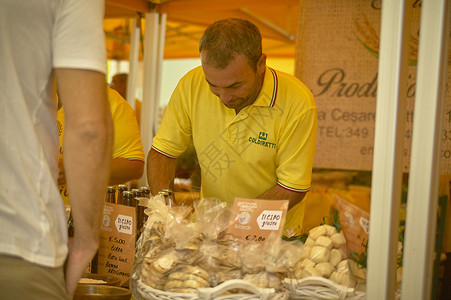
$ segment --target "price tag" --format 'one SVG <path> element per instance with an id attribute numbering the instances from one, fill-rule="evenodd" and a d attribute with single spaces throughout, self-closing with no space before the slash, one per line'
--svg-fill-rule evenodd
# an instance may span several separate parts
<path id="1" fill-rule="evenodd" d="M 288 200 L 269 200 L 257 199 L 235 198 L 233 208 L 234 213 L 232 223 L 228 230 L 228 233 L 244 240 L 251 241 L 264 242 L 271 233 L 277 231 L 281 236 L 285 220 L 289 202 Z"/>
<path id="2" fill-rule="evenodd" d="M 280 228 L 280 224 L 282 219 L 282 211 L 280 211 L 264 210 L 257 218 L 257 223 L 259 227 L 260 230 L 277 230 Z"/>

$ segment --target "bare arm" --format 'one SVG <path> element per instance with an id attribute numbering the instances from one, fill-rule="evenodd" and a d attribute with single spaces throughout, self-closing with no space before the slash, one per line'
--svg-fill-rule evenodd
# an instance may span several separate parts
<path id="1" fill-rule="evenodd" d="M 109 185 L 115 185 L 125 183 L 131 180 L 138 179 L 142 176 L 144 169 L 144 161 L 129 160 L 124 158 L 116 158 L 111 160 L 111 171 L 110 176 Z M 63 162 L 59 160 L 59 172 L 58 183 L 59 185 L 66 184 L 66 180 L 64 166 Z"/>
<path id="2" fill-rule="evenodd" d="M 130 160 L 123 158 L 116 158 L 112 160 L 111 168 L 111 172 L 109 184 L 112 185 L 121 184 L 129 181 L 134 179 L 138 179 L 142 176 L 144 169 L 144 161 Z"/>
<path id="3" fill-rule="evenodd" d="M 113 126 L 106 93 L 105 77 L 103 73 L 78 69 L 55 69 L 59 94 L 65 110 L 64 161 L 68 191 L 71 196 L 71 205 L 74 222 L 74 237 L 70 243 L 66 271 L 66 288 L 68 295 L 72 295 L 79 279 L 99 247 L 99 235 L 102 207 L 110 169 L 113 134 Z"/>
<path id="4" fill-rule="evenodd" d="M 148 154 L 147 175 L 148 183 L 152 193 L 154 195 L 163 189 L 172 188 L 176 169 L 177 159 L 167 157 L 151 149 Z"/>
<path id="5" fill-rule="evenodd" d="M 271 188 L 260 195 L 256 198 L 263 199 L 272 199 L 289 200 L 289 208 L 287 209 L 290 209 L 302 201 L 306 194 L 306 192 L 296 192 L 290 191 L 279 186 L 280 185 L 276 185 Z"/>

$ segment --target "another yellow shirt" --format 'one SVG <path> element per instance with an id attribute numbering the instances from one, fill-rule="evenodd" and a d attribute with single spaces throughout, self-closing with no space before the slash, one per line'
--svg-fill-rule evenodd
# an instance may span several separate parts
<path id="1" fill-rule="evenodd" d="M 168 105 L 161 125 L 153 141 L 152 148 L 165 156 L 176 158 L 181 155 L 192 140 L 200 163 L 202 180 L 201 197 L 214 197 L 231 204 L 235 197 L 255 198 L 277 184 L 287 189 L 300 192 L 309 190 L 311 183 L 311 175 L 316 139 L 316 105 L 312 94 L 306 86 L 293 76 L 267 67 L 262 89 L 256 101 L 236 114 L 234 110 L 228 108 L 210 91 L 201 66 L 187 73 L 180 81 L 175 90 Z"/>
<path id="2" fill-rule="evenodd" d="M 114 133 L 113 158 L 124 158 L 130 160 L 145 161 L 145 156 L 141 140 L 139 127 L 135 113 L 133 109 L 119 93 L 108 87 L 108 97 L 114 125 Z M 60 147 L 59 150 L 59 159 L 62 159 L 63 153 L 64 114 L 63 107 L 58 112 L 57 116 L 59 140 Z M 59 185 L 59 189 L 65 203 L 65 204 L 69 204 L 68 194 L 66 185 Z"/>

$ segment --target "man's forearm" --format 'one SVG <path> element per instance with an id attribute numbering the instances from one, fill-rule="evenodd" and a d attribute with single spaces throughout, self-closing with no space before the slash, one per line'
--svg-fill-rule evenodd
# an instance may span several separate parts
<path id="1" fill-rule="evenodd" d="M 276 184 L 276 185 L 266 191 L 257 197 L 257 198 L 261 199 L 276 200 L 289 200 L 289 209 L 290 209 L 302 201 L 306 194 L 305 192 L 294 192 L 283 188 Z"/>
<path id="2" fill-rule="evenodd" d="M 100 73 L 80 70 L 59 70 L 57 74 L 60 80 L 58 88 L 65 110 L 64 157 L 63 155 L 68 191 L 70 196 L 73 213 L 76 237 L 80 235 L 89 239 L 93 238 L 98 234 L 101 210 L 106 187 L 109 179 L 113 136 L 113 126 L 108 101 L 106 97 L 106 88 L 104 75 Z"/>
<path id="3" fill-rule="evenodd" d="M 55 69 L 60 98 L 65 108 L 64 161 L 67 185 L 70 196 L 72 213 L 74 221 L 74 237 L 69 244 L 69 253 L 66 266 L 65 276 L 67 292 L 70 298 L 74 292 L 80 277 L 97 250 L 99 243 L 99 235 L 102 209 L 106 187 L 109 178 L 113 138 L 113 126 L 106 91 L 105 77 L 103 73 L 78 69 Z"/>
<path id="4" fill-rule="evenodd" d="M 136 160 L 130 160 L 123 158 L 116 158 L 112 160 L 111 167 L 111 171 L 109 184 L 111 185 L 122 184 L 132 180 L 141 178 L 144 170 L 144 162 Z"/>
<path id="5" fill-rule="evenodd" d="M 153 195 L 164 189 L 173 188 L 173 183 L 176 169 L 177 159 L 167 157 L 151 149 L 148 154 L 147 175 L 148 183 L 150 188 Z"/>

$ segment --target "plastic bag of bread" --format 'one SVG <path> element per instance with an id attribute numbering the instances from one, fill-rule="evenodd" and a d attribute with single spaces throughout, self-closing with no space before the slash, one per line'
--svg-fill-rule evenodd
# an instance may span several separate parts
<path id="1" fill-rule="evenodd" d="M 194 202 L 193 206 L 195 211 L 195 218 L 194 222 L 199 225 L 206 240 L 215 240 L 219 238 L 228 228 L 232 224 L 233 216 L 233 212 L 231 208 L 226 205 L 228 203 L 222 202 L 215 198 L 204 198 Z"/>
<path id="2" fill-rule="evenodd" d="M 308 237 L 304 244 L 304 252 L 302 256 L 297 262 L 292 274 L 288 276 L 289 278 L 300 279 L 312 276 L 320 276 L 331 280 L 341 285 L 352 287 L 362 286 L 364 282 L 351 273 L 349 264 L 350 262 L 347 255 L 346 240 L 342 232 L 338 232 L 335 226 L 324 224 L 313 228 L 309 232 Z"/>

